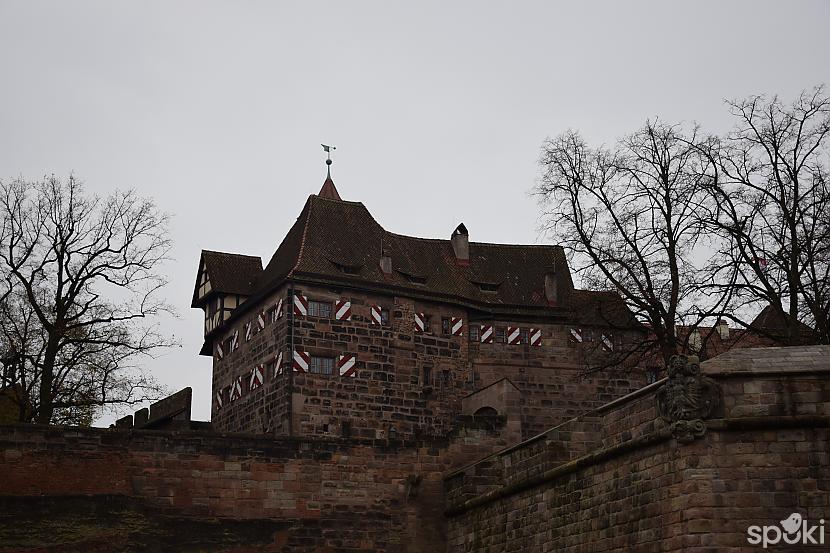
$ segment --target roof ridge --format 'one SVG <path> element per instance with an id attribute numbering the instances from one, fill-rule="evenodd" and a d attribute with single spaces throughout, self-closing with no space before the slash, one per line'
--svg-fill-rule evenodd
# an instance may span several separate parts
<path id="1" fill-rule="evenodd" d="M 549 249 L 553 249 L 562 248 L 562 246 L 557 244 L 509 244 L 485 242 L 476 242 L 470 241 L 468 244 L 473 245 L 496 246 L 500 247 L 524 249 L 530 248 Z M 451 243 L 451 239 L 435 238 L 419 237 L 397 233 L 387 230 L 381 225 L 381 227 L 387 234 L 402 238 L 427 242 L 440 242 Z"/>
<path id="2" fill-rule="evenodd" d="M 259 259 L 261 260 L 263 258 L 261 256 L 245 254 L 238 253 L 232 252 L 225 252 L 214 250 L 202 249 L 202 254 L 207 253 L 214 254 L 218 254 L 227 256 L 246 257 L 246 258 Z"/>
<path id="3" fill-rule="evenodd" d="M 334 203 L 343 204 L 359 205 L 365 207 L 363 203 L 359 201 L 340 200 L 314 194 L 312 194 L 308 197 L 318 200 L 322 200 Z"/>
<path id="4" fill-rule="evenodd" d="M 305 247 L 309 222 L 311 215 L 311 211 L 313 203 L 311 199 L 315 195 L 310 195 L 307 201 L 308 207 L 303 225 L 303 232 L 301 237 L 296 261 L 293 267 L 289 271 L 286 277 L 291 277 L 300 265 Z"/>

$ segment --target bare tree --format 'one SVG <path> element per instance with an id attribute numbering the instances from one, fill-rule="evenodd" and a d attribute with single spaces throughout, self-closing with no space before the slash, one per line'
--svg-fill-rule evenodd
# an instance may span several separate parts
<path id="1" fill-rule="evenodd" d="M 774 337 L 788 344 L 815 342 L 830 343 L 828 316 L 830 308 L 830 188 L 828 181 L 828 150 L 830 130 L 830 99 L 821 86 L 800 95 L 791 105 L 786 105 L 777 97 L 756 96 L 728 102 L 732 114 L 737 120 L 736 128 L 722 140 L 711 143 L 710 159 L 717 168 L 707 188 L 714 201 L 706 220 L 710 230 L 721 238 L 711 268 L 713 288 L 735 290 L 735 299 L 729 316 L 745 325 L 746 306 L 770 305 L 783 329 Z"/>
<path id="2" fill-rule="evenodd" d="M 21 418 L 47 423 L 91 422 L 92 410 L 97 407 L 130 404 L 159 397 L 161 389 L 137 364 L 138 359 L 175 344 L 159 332 L 156 317 L 172 310 L 158 295 L 166 280 L 157 272 L 169 249 L 166 216 L 159 214 L 153 203 L 130 192 L 118 192 L 105 199 L 85 196 L 81 185 L 72 176 L 65 182 L 53 177 L 33 184 L 19 180 L 0 184 L 0 268 L 8 284 L 0 308 L 0 339 L 4 348 L 4 384 L 24 389 L 27 405 L 21 407 Z"/>
<path id="3" fill-rule="evenodd" d="M 652 338 L 641 348 L 654 350 L 666 360 L 684 347 L 676 331 L 677 324 L 696 326 L 707 316 L 693 300 L 697 275 L 693 257 L 701 235 L 702 224 L 697 214 L 710 199 L 704 188 L 710 173 L 710 160 L 702 153 L 697 128 L 686 130 L 678 126 L 647 122 L 644 127 L 619 142 L 613 149 L 588 147 L 576 132 L 568 132 L 544 143 L 540 162 L 543 173 L 536 190 L 545 205 L 544 221 L 547 230 L 569 253 L 573 266 L 586 285 L 598 289 L 612 289 L 618 292 L 641 323 L 651 331 Z"/>

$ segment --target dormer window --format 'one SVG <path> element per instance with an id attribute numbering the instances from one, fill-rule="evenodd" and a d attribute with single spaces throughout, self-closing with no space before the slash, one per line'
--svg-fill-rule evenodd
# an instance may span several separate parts
<path id="1" fill-rule="evenodd" d="M 469 281 L 478 286 L 480 291 L 488 293 L 496 293 L 502 282 L 498 282 L 489 280 L 482 280 L 472 279 Z"/>
<path id="2" fill-rule="evenodd" d="M 351 275 L 359 275 L 362 265 L 361 263 L 349 261 L 341 260 L 329 259 L 330 262 L 337 268 L 340 273 Z"/>
<path id="3" fill-rule="evenodd" d="M 410 283 L 422 285 L 426 284 L 427 280 L 426 276 L 403 271 L 399 271 Z"/>

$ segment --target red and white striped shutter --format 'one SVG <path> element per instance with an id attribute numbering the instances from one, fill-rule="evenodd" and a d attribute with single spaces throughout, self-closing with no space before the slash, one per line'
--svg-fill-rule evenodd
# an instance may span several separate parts
<path id="1" fill-rule="evenodd" d="M 576 328 L 570 328 L 570 341 L 578 343 L 582 343 L 583 339 L 582 329 Z"/>
<path id="2" fill-rule="evenodd" d="M 215 405 L 217 411 L 221 410 L 224 406 L 225 402 L 224 395 L 225 389 L 221 389 L 216 392 L 215 397 Z"/>
<path id="3" fill-rule="evenodd" d="M 232 337 L 230 350 L 235 351 L 239 346 L 239 336 L 238 329 L 234 331 Z"/>
<path id="4" fill-rule="evenodd" d="M 607 336 L 604 334 L 601 335 L 601 340 L 602 346 L 605 351 L 609 352 L 613 350 L 613 343 L 611 337 L 612 336 Z"/>
<path id="5" fill-rule="evenodd" d="M 274 375 L 277 376 L 281 375 L 283 372 L 283 352 L 279 351 L 276 356 L 275 365 L 275 370 Z"/>
<path id="6" fill-rule="evenodd" d="M 233 402 L 242 397 L 242 381 L 243 377 L 239 375 L 239 377 L 235 379 L 231 387 L 230 394 L 230 402 Z"/>
<path id="7" fill-rule="evenodd" d="M 338 356 L 338 369 L 341 377 L 356 377 L 356 355 L 348 353 Z"/>
<path id="8" fill-rule="evenodd" d="M 250 341 L 250 340 L 252 336 L 252 321 L 250 321 L 244 324 L 245 334 L 245 342 Z"/>
<path id="9" fill-rule="evenodd" d="M 507 334 L 508 344 L 515 345 L 521 343 L 521 333 L 519 327 L 513 327 L 507 326 Z"/>
<path id="10" fill-rule="evenodd" d="M 265 330 L 264 329 L 266 325 L 266 313 L 263 311 L 258 315 L 257 320 L 259 331 Z"/>
<path id="11" fill-rule="evenodd" d="M 219 341 L 216 346 L 216 355 L 218 360 L 222 360 L 224 357 L 224 349 L 221 341 Z"/>
<path id="12" fill-rule="evenodd" d="M 541 329 L 535 328 L 529 328 L 529 338 L 531 346 L 542 346 L 542 333 Z"/>
<path id="13" fill-rule="evenodd" d="M 308 311 L 308 301 L 306 297 L 301 294 L 295 294 L 293 298 L 293 304 L 294 314 L 300 316 L 306 316 Z"/>
<path id="14" fill-rule="evenodd" d="M 272 322 L 276 322 L 282 315 L 283 303 L 283 299 L 281 298 L 276 302 L 272 317 Z"/>
<path id="15" fill-rule="evenodd" d="M 451 322 L 451 331 L 452 335 L 457 336 L 463 336 L 463 318 L 452 317 Z"/>
<path id="16" fill-rule="evenodd" d="M 264 367 L 260 364 L 256 364 L 252 370 L 249 381 L 249 390 L 253 390 L 258 388 L 263 385 L 264 373 Z"/>
<path id="17" fill-rule="evenodd" d="M 422 334 L 425 330 L 425 313 L 415 313 L 414 316 L 415 327 L 415 331 Z"/>
<path id="18" fill-rule="evenodd" d="M 349 321 L 351 318 L 351 304 L 349 300 L 341 299 L 335 302 L 335 319 L 342 321 Z"/>
<path id="19" fill-rule="evenodd" d="M 492 325 L 480 325 L 480 340 L 482 343 L 486 343 L 490 344 L 494 342 L 494 333 Z"/>
<path id="20" fill-rule="evenodd" d="M 310 356 L 307 352 L 300 350 L 295 350 L 293 353 L 293 361 L 292 365 L 293 369 L 293 372 L 300 373 L 306 373 L 309 369 Z"/>
<path id="21" fill-rule="evenodd" d="M 371 323 L 374 325 L 382 325 L 381 310 L 381 306 L 377 305 L 373 305 L 370 309 L 370 313 Z"/>

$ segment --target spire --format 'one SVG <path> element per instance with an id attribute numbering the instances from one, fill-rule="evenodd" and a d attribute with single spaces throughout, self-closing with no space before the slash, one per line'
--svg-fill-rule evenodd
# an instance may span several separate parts
<path id="1" fill-rule="evenodd" d="M 330 169 L 332 162 L 330 155 L 331 150 L 336 149 L 335 147 L 323 144 L 321 145 L 327 154 L 326 164 L 327 166 L 327 177 L 318 195 L 320 197 L 329 199 L 342 200 L 331 178 Z"/>

